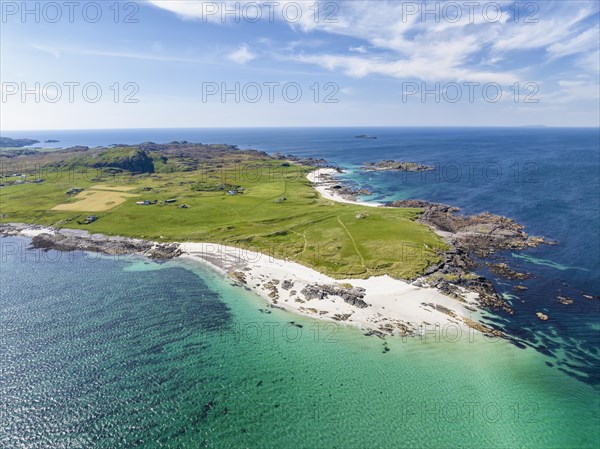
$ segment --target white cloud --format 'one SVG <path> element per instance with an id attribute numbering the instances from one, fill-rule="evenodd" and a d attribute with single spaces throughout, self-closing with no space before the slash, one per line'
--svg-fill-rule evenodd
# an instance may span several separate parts
<path id="1" fill-rule="evenodd" d="M 363 54 L 369 53 L 368 52 L 368 51 L 364 45 L 360 45 L 362 46 L 352 47 L 351 48 L 350 46 L 349 51 L 358 53 Z"/>
<path id="2" fill-rule="evenodd" d="M 574 54 L 584 53 L 599 47 L 598 46 L 600 41 L 600 35 L 599 28 L 595 27 L 584 31 L 569 40 L 561 40 L 560 42 L 556 42 L 548 47 L 548 51 L 553 57 L 557 58 Z"/>
<path id="3" fill-rule="evenodd" d="M 566 104 L 578 101 L 591 101 L 598 102 L 600 99 L 600 92 L 597 81 L 584 78 L 580 79 L 560 80 L 558 82 L 559 88 L 545 96 L 541 96 L 540 100 L 548 104 Z"/>
<path id="4" fill-rule="evenodd" d="M 239 49 L 233 52 L 228 55 L 228 59 L 238 64 L 245 64 L 255 59 L 258 56 L 249 50 L 247 45 L 243 44 L 245 45 L 241 45 Z"/>
<path id="5" fill-rule="evenodd" d="M 274 7 L 274 18 L 305 34 L 300 41 L 303 45 L 292 43 L 279 49 L 278 59 L 317 65 L 332 70 L 340 70 L 346 75 L 359 78 L 374 74 L 398 78 L 416 78 L 435 81 L 464 81 L 510 83 L 521 81 L 525 73 L 543 62 L 569 55 L 579 55 L 579 66 L 585 70 L 593 70 L 597 67 L 588 55 L 599 47 L 597 26 L 590 30 L 590 17 L 598 12 L 598 5 L 595 1 L 575 2 L 543 2 L 535 3 L 540 9 L 532 14 L 522 12 L 518 19 L 512 16 L 514 1 L 497 0 L 503 9 L 502 17 L 494 21 L 487 3 L 476 2 L 474 9 L 462 5 L 460 18 L 448 20 L 434 14 L 408 13 L 407 2 L 390 0 L 373 1 L 363 0 L 333 2 L 338 9 L 328 21 L 324 12 L 315 18 L 313 3 L 281 0 Z M 153 5 L 174 12 L 183 18 L 234 24 L 231 20 L 224 20 L 219 11 L 207 17 L 208 4 L 218 4 L 218 9 L 231 8 L 242 8 L 251 1 L 223 2 L 164 0 L 149 0 Z M 353 39 L 354 43 L 345 50 L 328 51 L 305 45 L 306 35 L 314 31 Z M 522 60 L 513 56 L 521 50 L 542 49 L 538 60 Z M 286 20 L 286 6 L 293 3 L 302 9 L 301 20 Z M 442 3 L 408 2 L 419 9 L 443 8 Z M 240 58 L 236 62 L 245 63 L 253 54 L 242 48 L 233 54 Z M 263 16 L 266 2 L 257 1 L 263 8 Z M 454 2 L 460 6 L 466 2 Z"/>
<path id="6" fill-rule="evenodd" d="M 178 57 L 164 56 L 152 53 L 126 52 L 99 50 L 87 48 L 67 47 L 57 47 L 35 44 L 30 46 L 31 48 L 54 55 L 68 54 L 72 54 L 88 56 L 97 56 L 115 58 L 135 59 L 165 62 L 199 63 L 206 64 L 209 62 L 206 58 L 202 59 L 182 58 Z"/>

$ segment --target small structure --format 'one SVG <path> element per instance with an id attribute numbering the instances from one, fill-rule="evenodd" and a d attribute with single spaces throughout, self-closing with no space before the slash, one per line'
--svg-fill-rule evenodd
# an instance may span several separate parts
<path id="1" fill-rule="evenodd" d="M 237 191 L 235 190 L 229 190 L 228 193 L 228 195 L 232 195 L 232 196 L 237 194 Z"/>
<path id="2" fill-rule="evenodd" d="M 80 193 L 83 189 L 78 188 L 74 187 L 65 192 L 68 195 L 74 195 Z"/>
<path id="3" fill-rule="evenodd" d="M 92 223 L 98 220 L 98 217 L 93 215 L 89 216 L 88 215 L 84 221 L 77 221 L 78 224 L 83 225 L 87 225 Z"/>
<path id="4" fill-rule="evenodd" d="M 185 204 L 183 204 L 179 206 L 180 207 L 178 208 L 185 209 L 189 208 L 189 206 Z"/>
<path id="5" fill-rule="evenodd" d="M 287 200 L 287 198 L 282 196 L 283 197 L 281 197 L 276 200 L 274 200 L 274 203 L 281 203 Z"/>
<path id="6" fill-rule="evenodd" d="M 136 205 L 149 205 L 152 203 L 148 200 L 143 200 L 145 201 L 138 201 L 137 200 Z"/>
<path id="7" fill-rule="evenodd" d="M 177 201 L 177 199 L 168 199 L 163 201 L 165 202 L 163 203 L 170 204 L 168 203 L 173 203 Z"/>

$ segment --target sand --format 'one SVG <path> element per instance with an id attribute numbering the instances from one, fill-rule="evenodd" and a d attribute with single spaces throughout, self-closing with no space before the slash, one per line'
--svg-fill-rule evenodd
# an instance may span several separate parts
<path id="1" fill-rule="evenodd" d="M 201 263 L 226 275 L 230 275 L 238 283 L 245 286 L 263 298 L 272 306 L 281 308 L 314 318 L 348 324 L 367 330 L 377 330 L 396 335 L 434 330 L 437 324 L 440 328 L 457 327 L 466 328 L 461 317 L 471 317 L 472 312 L 465 308 L 466 304 L 442 294 L 433 288 L 418 287 L 406 282 L 386 276 L 373 277 L 365 280 L 354 279 L 336 280 L 294 262 L 277 259 L 267 255 L 233 247 L 209 243 L 182 243 L 181 248 L 184 252 L 183 257 Z M 340 296 L 330 296 L 324 299 L 306 300 L 302 291 L 305 286 L 317 284 L 343 287 L 346 283 L 365 289 L 364 301 L 369 305 L 365 309 L 346 303 Z M 476 294 L 466 293 L 467 302 L 476 307 Z M 284 280 L 292 284 L 288 289 L 282 287 Z M 446 313 L 436 309 L 435 305 L 447 308 Z"/>
<path id="2" fill-rule="evenodd" d="M 279 307 L 303 315 L 323 320 L 333 321 L 393 335 L 418 334 L 433 332 L 442 335 L 446 329 L 450 335 L 460 326 L 461 331 L 468 328 L 463 319 L 477 321 L 476 313 L 464 307 L 477 308 L 477 294 L 461 290 L 466 300 L 462 302 L 441 293 L 433 287 L 420 287 L 404 281 L 385 276 L 372 277 L 368 279 L 354 279 L 336 280 L 297 263 L 238 248 L 209 243 L 182 243 L 181 248 L 184 253 L 182 257 L 198 262 L 229 276 L 237 283 L 246 287 L 265 299 L 273 307 Z M 369 305 L 363 309 L 345 302 L 340 296 L 330 295 L 323 299 L 306 299 L 302 291 L 305 287 L 315 285 L 335 286 L 339 288 L 351 286 L 365 289 L 363 300 Z M 325 168 L 311 172 L 307 177 L 324 198 L 333 201 L 370 207 L 381 207 L 381 204 L 355 201 L 343 197 L 330 189 L 337 183 L 330 177 L 338 172 L 334 169 Z M 283 288 L 284 281 L 292 286 L 288 288 Z"/>
<path id="3" fill-rule="evenodd" d="M 337 184 L 331 177 L 332 175 L 339 174 L 337 170 L 329 168 L 321 168 L 323 169 L 318 169 L 308 174 L 307 178 L 313 183 L 313 187 L 320 193 L 323 198 L 337 202 L 372 207 L 381 207 L 381 203 L 371 202 L 364 202 L 348 199 L 336 192 L 331 187 Z"/>

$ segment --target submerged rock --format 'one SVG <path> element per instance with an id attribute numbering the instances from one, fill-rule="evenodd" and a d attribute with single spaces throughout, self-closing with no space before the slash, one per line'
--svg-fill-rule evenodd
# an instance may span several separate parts
<path id="1" fill-rule="evenodd" d="M 572 304 L 574 301 L 572 298 L 561 295 L 558 295 L 557 297 L 557 301 L 561 304 L 568 305 Z"/>
<path id="2" fill-rule="evenodd" d="M 492 273 L 507 279 L 512 279 L 510 280 L 517 279 L 522 280 L 530 278 L 532 274 L 518 272 L 512 269 L 505 263 L 492 263 L 488 262 L 486 264 Z"/>

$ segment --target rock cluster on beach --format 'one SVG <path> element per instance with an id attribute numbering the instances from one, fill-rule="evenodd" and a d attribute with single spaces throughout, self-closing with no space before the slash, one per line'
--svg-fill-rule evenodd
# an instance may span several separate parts
<path id="1" fill-rule="evenodd" d="M 358 287 L 346 288 L 329 285 L 321 285 L 316 284 L 305 286 L 301 291 L 306 300 L 319 299 L 325 299 L 330 296 L 340 296 L 346 303 L 359 308 L 365 308 L 369 306 L 363 299 L 365 295 L 365 289 Z"/>

